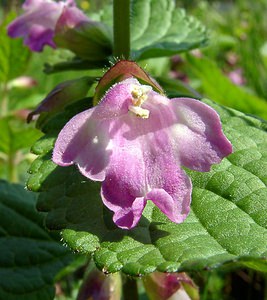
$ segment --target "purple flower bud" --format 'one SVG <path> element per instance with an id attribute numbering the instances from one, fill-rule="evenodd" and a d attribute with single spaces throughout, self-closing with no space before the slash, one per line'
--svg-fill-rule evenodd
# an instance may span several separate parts
<path id="1" fill-rule="evenodd" d="M 57 22 L 64 10 L 69 10 L 73 13 L 76 13 L 77 8 L 75 8 L 75 1 L 71 0 L 55 2 L 51 0 L 26 0 L 22 7 L 25 13 L 14 20 L 8 27 L 8 35 L 13 38 L 20 37 L 24 37 L 24 43 L 29 46 L 32 51 L 36 51 L 38 52 L 42 51 L 44 46 L 47 45 L 51 46 L 52 48 L 56 48 L 56 45 L 53 40 L 55 30 Z"/>
<path id="2" fill-rule="evenodd" d="M 151 274 L 144 277 L 143 281 L 145 288 L 150 300 L 194 300 L 199 300 L 198 287 L 194 283 L 192 279 L 185 273 L 165 273 L 155 272 Z"/>
<path id="3" fill-rule="evenodd" d="M 72 103 L 85 97 L 91 85 L 91 81 L 92 81 L 90 77 L 85 76 L 85 77 L 80 78 L 63 82 L 56 86 L 42 101 L 37 108 L 28 115 L 27 121 L 30 122 L 35 114 L 37 115 L 43 112 L 57 112 L 61 110 L 66 106 Z"/>
<path id="4" fill-rule="evenodd" d="M 152 90 L 151 86 L 143 85 L 133 78 L 129 78 L 112 86 L 97 106 L 82 112 L 72 118 L 61 131 L 56 142 L 53 154 L 53 161 L 60 166 L 77 165 L 81 173 L 89 179 L 102 182 L 101 195 L 104 204 L 114 212 L 113 219 L 117 226 L 126 229 L 134 228 L 140 219 L 147 201 L 151 200 L 172 222 L 181 223 L 188 215 L 190 208 L 192 186 L 190 179 L 182 168 L 184 166 L 193 170 L 205 172 L 210 170 L 211 165 L 218 163 L 226 156 L 232 152 L 232 145 L 223 134 L 219 116 L 212 108 L 197 100 L 189 98 L 179 98 L 169 99 Z"/>
<path id="5" fill-rule="evenodd" d="M 121 278 L 120 273 L 116 273 L 108 275 L 104 275 L 100 270 L 94 269 L 87 275 L 78 293 L 77 300 L 99 299 L 100 300 L 117 300 L 121 299 Z"/>

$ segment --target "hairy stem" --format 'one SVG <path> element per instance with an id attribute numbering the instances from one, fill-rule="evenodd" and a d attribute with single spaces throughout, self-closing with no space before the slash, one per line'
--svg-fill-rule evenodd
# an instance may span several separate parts
<path id="1" fill-rule="evenodd" d="M 113 53 L 114 57 L 121 59 L 129 59 L 130 55 L 130 0 L 114 0 L 113 3 L 113 22 L 114 44 L 114 48 Z"/>

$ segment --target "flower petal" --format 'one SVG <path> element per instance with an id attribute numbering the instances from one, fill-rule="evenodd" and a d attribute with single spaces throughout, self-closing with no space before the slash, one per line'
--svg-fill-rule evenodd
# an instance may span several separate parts
<path id="1" fill-rule="evenodd" d="M 143 196 L 146 194 L 146 189 L 145 166 L 141 149 L 136 147 L 133 143 L 132 145 L 121 142 L 119 147 L 114 147 L 112 150 L 112 154 L 105 179 L 102 185 L 102 189 L 101 193 L 104 204 L 111 210 L 114 212 L 113 221 L 120 227 L 129 229 L 136 226 L 141 216 L 146 202 Z"/>
<path id="2" fill-rule="evenodd" d="M 57 164 L 63 166 L 68 166 L 75 163 L 78 165 L 79 169 L 83 175 L 93 180 L 102 181 L 105 177 L 105 169 L 109 161 L 110 152 L 107 148 L 109 140 L 105 133 L 105 128 L 102 128 L 101 124 L 97 123 L 95 119 L 92 116 L 94 112 L 94 107 L 81 113 L 72 118 L 65 126 L 60 133 L 55 145 L 53 155 L 53 161 Z"/>
<path id="3" fill-rule="evenodd" d="M 56 48 L 56 46 L 54 42 L 53 41 L 53 37 L 54 33 L 53 30 L 45 28 L 41 26 L 37 25 L 33 25 L 27 37 L 25 37 L 24 43 L 29 46 L 30 50 L 33 51 L 40 52 L 42 51 L 44 46 L 47 45 L 51 46 L 52 48 Z"/>
<path id="4" fill-rule="evenodd" d="M 53 40 L 55 26 L 58 19 L 61 14 L 63 9 L 66 4 L 62 1 L 58 2 L 49 1 L 45 0 L 28 0 L 23 4 L 24 14 L 14 20 L 8 27 L 8 35 L 13 38 L 22 36 L 25 40 L 25 44 L 29 46 L 31 50 L 36 51 L 42 51 L 45 44 L 55 47 Z"/>
<path id="5" fill-rule="evenodd" d="M 212 164 L 218 163 L 226 156 L 232 153 L 232 145 L 223 133 L 220 119 L 216 111 L 207 105 L 197 100 L 189 98 L 175 98 L 170 100 L 152 91 L 148 100 L 144 105 L 150 112 L 151 116 L 158 115 L 158 122 L 154 122 L 154 131 L 157 131 L 161 128 L 165 128 L 168 133 L 168 137 L 165 142 L 171 144 L 175 151 L 179 156 L 180 164 L 191 169 L 199 171 L 209 171 Z"/>
<path id="6" fill-rule="evenodd" d="M 209 171 L 212 164 L 220 163 L 223 158 L 232 153 L 233 149 L 231 144 L 222 131 L 222 127 L 219 116 L 216 111 L 209 106 L 197 100 L 188 98 L 176 98 L 171 100 L 171 108 L 175 115 L 179 124 L 172 126 L 171 130 L 179 143 L 179 151 L 181 160 L 181 164 L 191 169 L 199 171 Z"/>

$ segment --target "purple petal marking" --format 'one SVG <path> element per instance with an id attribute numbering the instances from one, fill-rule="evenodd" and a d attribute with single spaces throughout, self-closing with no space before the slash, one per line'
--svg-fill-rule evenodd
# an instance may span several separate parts
<path id="1" fill-rule="evenodd" d="M 102 181 L 101 197 L 105 205 L 114 212 L 113 220 L 120 228 L 129 229 L 134 228 L 140 219 L 147 201 L 151 200 L 172 222 L 181 223 L 189 213 L 192 187 L 190 179 L 182 169 L 182 165 L 198 171 L 208 171 L 213 163 L 219 163 L 221 159 L 232 152 L 232 146 L 222 132 L 219 116 L 213 109 L 197 100 L 188 98 L 176 98 L 171 100 L 152 91 L 145 89 L 147 98 L 142 103 L 135 115 L 135 110 L 128 111 L 134 102 L 133 86 L 142 87 L 136 79 L 131 78 L 123 81 L 113 86 L 97 106 L 77 115 L 68 122 L 60 133 L 55 145 L 53 156 L 53 162 L 63 166 L 73 164 L 77 164 L 82 174 L 90 179 Z M 149 111 L 149 116 L 146 112 L 142 118 L 137 116 L 140 108 Z"/>
<path id="2" fill-rule="evenodd" d="M 49 29 L 45 29 L 44 27 L 36 25 L 33 25 L 31 29 L 28 36 L 26 37 L 25 38 L 24 43 L 30 47 L 31 51 L 41 52 L 42 51 L 44 46 L 47 45 L 51 46 L 52 48 L 56 48 L 56 46 L 54 42 L 53 41 L 53 34 L 54 36 L 53 30 Z"/>

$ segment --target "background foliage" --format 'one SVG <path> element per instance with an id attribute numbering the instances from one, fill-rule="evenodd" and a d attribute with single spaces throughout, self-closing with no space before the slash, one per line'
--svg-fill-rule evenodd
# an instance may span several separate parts
<path id="1" fill-rule="evenodd" d="M 59 241 L 58 229 L 67 246 L 80 253 L 90 254 L 98 267 L 107 273 L 120 270 L 129 275 L 144 275 L 155 270 L 166 271 L 188 271 L 200 288 L 201 299 L 265 299 L 267 276 L 266 217 L 267 147 L 266 131 L 267 109 L 267 22 L 264 13 L 267 9 L 266 1 L 146 1 L 138 0 L 132 22 L 132 55 L 159 82 L 170 97 L 185 95 L 200 98 L 206 97 L 215 101 L 205 100 L 220 113 L 225 132 L 234 145 L 235 153 L 207 173 L 188 172 L 193 180 L 194 188 L 192 210 L 188 219 L 178 227 L 171 223 L 152 205 L 148 205 L 139 226 L 129 233 L 114 227 L 109 210 L 104 209 L 98 195 L 99 186 L 87 181 L 73 168 L 57 168 L 51 161 L 51 150 L 58 131 L 73 114 L 92 105 L 93 84 L 87 97 L 58 115 L 44 115 L 37 125 L 44 133 L 25 123 L 27 114 L 60 82 L 85 75 L 96 78 L 103 76 L 103 67 L 70 60 L 74 56 L 67 50 L 54 50 L 46 48 L 43 54 L 30 53 L 21 40 L 7 38 L 6 26 L 18 11 L 19 1 L 1 1 L 0 52 L 0 85 L 1 89 L 0 148 L 0 193 L 1 217 L 0 227 L 1 271 L 0 298 L 17 299 L 52 299 L 57 286 L 56 299 L 75 299 L 81 282 L 88 264 L 88 258 L 75 255 Z M 76 1 L 92 18 L 111 24 L 111 11 L 105 6 L 112 1 Z M 35 83 L 30 89 L 12 85 L 12 80 L 23 75 L 32 77 Z M 165 27 L 155 21 L 152 11 L 158 12 L 161 2 L 167 5 L 159 21 L 168 25 L 166 31 L 157 29 Z M 24 190 L 26 180 L 29 189 L 40 192 L 37 205 L 40 214 L 35 210 L 36 194 Z M 89 66 L 90 70 L 55 72 L 59 70 L 65 70 L 70 67 L 78 69 Z M 187 53 L 180 53 L 200 46 L 206 47 Z M 44 229 L 43 223 L 52 232 Z"/>

